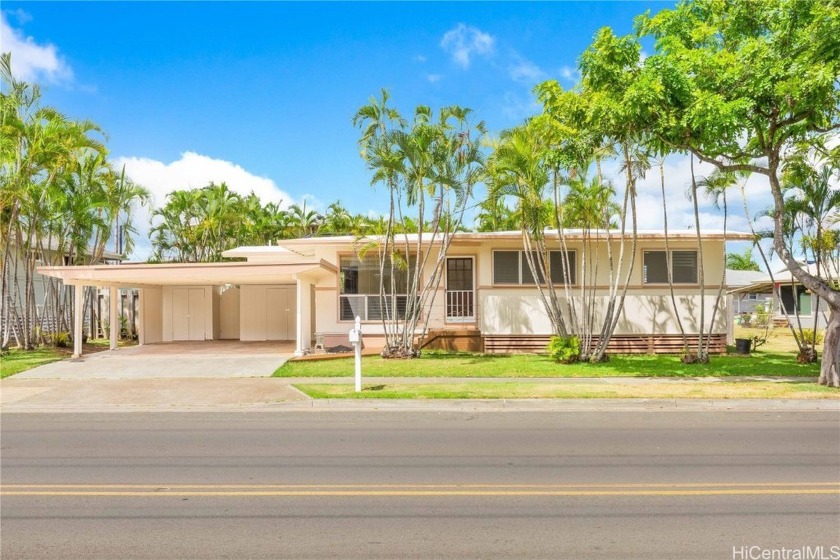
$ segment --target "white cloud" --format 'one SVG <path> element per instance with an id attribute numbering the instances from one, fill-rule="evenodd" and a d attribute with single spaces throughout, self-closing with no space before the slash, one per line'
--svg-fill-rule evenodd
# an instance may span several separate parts
<path id="1" fill-rule="evenodd" d="M 278 187 L 272 179 L 255 175 L 234 163 L 191 152 L 184 152 L 178 160 L 168 163 L 144 157 L 118 157 L 114 162 L 117 170 L 125 166 L 126 175 L 136 183 L 148 188 L 153 196 L 152 207 L 159 207 L 165 204 L 167 194 L 175 190 L 204 187 L 211 182 L 219 183 L 225 182 L 231 190 L 243 195 L 253 192 L 264 202 L 277 202 L 284 208 L 295 202 L 293 197 Z M 133 258 L 146 259 L 152 253 L 149 232 L 152 208 L 140 208 L 135 217 L 135 226 L 138 230 L 137 245 Z M 310 197 L 306 199 L 308 207 L 317 206 L 318 201 Z"/>
<path id="2" fill-rule="evenodd" d="M 32 15 L 22 9 L 16 9 L 14 10 L 6 10 L 5 13 L 10 16 L 14 18 L 20 26 L 24 25 L 32 20 Z"/>
<path id="3" fill-rule="evenodd" d="M 428 74 L 426 77 L 428 81 L 432 83 L 436 83 L 440 81 L 441 80 L 443 76 L 440 74 Z"/>
<path id="4" fill-rule="evenodd" d="M 4 53 L 11 53 L 11 67 L 13 75 L 20 80 L 29 82 L 44 81 L 51 83 L 70 82 L 73 78 L 72 70 L 63 57 L 59 54 L 58 49 L 54 44 L 37 44 L 33 37 L 25 36 L 22 30 L 11 27 L 5 12 L 0 12 L 0 50 Z M 29 15 L 19 10 L 12 14 L 21 23 L 26 22 Z"/>
<path id="5" fill-rule="evenodd" d="M 548 77 L 546 73 L 534 63 L 515 54 L 514 60 L 509 68 L 509 74 L 512 79 L 517 82 L 531 84 L 545 80 Z"/>
<path id="6" fill-rule="evenodd" d="M 415 61 L 419 63 L 424 63 L 427 61 L 427 57 L 423 55 L 416 55 L 414 58 Z"/>
<path id="7" fill-rule="evenodd" d="M 665 159 L 664 169 L 669 231 L 694 230 L 693 203 L 687 194 L 691 181 L 689 156 L 673 155 Z M 645 177 L 637 180 L 637 210 L 640 229 L 659 229 L 663 228 L 662 197 L 658 163 L 653 162 Z M 772 205 L 769 183 L 764 175 L 752 174 L 746 182 L 744 188 L 750 219 L 754 221 L 758 212 Z M 739 186 L 733 186 L 727 193 L 728 220 L 727 229 L 731 231 L 749 232 L 749 224 L 746 218 L 741 192 Z M 699 199 L 700 229 L 721 229 L 723 224 L 723 211 L 715 209 L 711 201 L 701 194 Z M 625 180 L 617 159 L 604 164 L 605 177 L 612 179 L 616 188 L 618 201 L 622 200 Z M 714 166 L 695 161 L 695 175 L 698 180 L 714 171 Z M 758 229 L 767 226 L 766 222 L 761 221 L 753 225 Z"/>
<path id="8" fill-rule="evenodd" d="M 456 27 L 446 32 L 440 42 L 440 46 L 451 55 L 454 62 L 465 69 L 469 68 L 473 54 L 488 57 L 493 54 L 495 39 L 488 33 L 483 32 L 478 28 L 460 23 Z"/>
<path id="9" fill-rule="evenodd" d="M 576 68 L 568 66 L 562 66 L 559 71 L 561 77 L 565 80 L 571 82 L 575 82 L 579 81 L 580 77 L 580 73 Z"/>

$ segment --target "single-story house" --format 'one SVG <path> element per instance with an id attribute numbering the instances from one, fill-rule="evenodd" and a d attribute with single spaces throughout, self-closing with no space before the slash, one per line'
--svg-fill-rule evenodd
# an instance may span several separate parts
<path id="1" fill-rule="evenodd" d="M 747 292 L 735 291 L 755 283 L 763 281 L 767 276 L 766 272 L 747 270 L 737 270 L 727 269 L 726 274 L 726 286 L 733 298 L 733 312 L 736 316 L 743 314 L 750 315 L 755 311 L 756 307 L 771 301 L 773 297 L 773 291 L 771 287 L 767 287 L 763 290 L 759 290 L 751 292 Z"/>
<path id="2" fill-rule="evenodd" d="M 803 328 L 814 328 L 815 320 L 818 329 L 824 329 L 828 321 L 828 306 L 823 302 L 818 302 L 811 292 L 797 281 L 785 266 L 771 275 L 766 273 L 759 277 L 755 278 L 747 285 L 731 289 L 730 293 L 735 298 L 751 294 L 772 294 L 771 300 L 774 321 L 779 325 L 787 325 L 789 321 L 795 324 L 797 312 Z M 818 274 L 815 264 L 802 264 L 812 274 Z"/>
<path id="3" fill-rule="evenodd" d="M 357 248 L 377 239 L 360 240 L 352 235 L 282 240 L 279 246 L 240 247 L 224 252 L 224 257 L 238 261 L 214 263 L 122 264 L 110 266 L 41 267 L 40 273 L 62 279 L 67 285 L 139 289 L 139 342 L 145 344 L 193 340 L 294 341 L 297 354 L 305 354 L 316 345 L 316 334 L 347 333 L 358 315 L 361 319 L 367 348 L 384 342 L 379 291 L 379 268 L 375 249 L 360 259 Z M 521 232 L 455 233 L 446 258 L 443 279 L 428 312 L 430 347 L 480 350 L 487 352 L 542 351 L 553 331 L 524 256 Z M 629 233 L 625 234 L 625 266 L 631 256 L 635 260 L 626 300 L 609 350 L 613 352 L 681 352 L 683 345 L 668 287 L 664 236 L 660 230 L 638 231 L 636 252 L 632 256 Z M 687 334 L 697 336 L 700 305 L 705 306 L 707 326 L 720 284 L 726 241 L 751 239 L 748 233 L 709 231 L 702 234 L 706 290 L 705 300 L 699 294 L 697 237 L 693 231 L 670 232 L 671 265 L 679 316 Z M 570 281 L 577 299 L 584 278 L 602 304 L 606 301 L 609 285 L 608 253 L 605 233 L 587 246 L 581 230 L 566 231 Z M 711 328 L 712 352 L 724 352 L 732 313 L 729 298 L 722 297 L 720 309 Z M 560 244 L 556 241 L 551 254 L 551 274 L 556 287 L 562 280 Z M 617 259 L 622 234 L 611 231 L 612 252 Z M 408 294 L 402 294 L 386 304 L 403 309 Z M 81 315 L 76 315 L 76 329 L 81 329 Z"/>

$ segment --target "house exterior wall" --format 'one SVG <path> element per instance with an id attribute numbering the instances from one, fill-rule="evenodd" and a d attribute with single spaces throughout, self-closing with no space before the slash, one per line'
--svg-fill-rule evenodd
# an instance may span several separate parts
<path id="1" fill-rule="evenodd" d="M 211 291 L 212 297 L 212 338 L 217 341 L 220 337 L 221 324 L 220 315 L 220 295 L 222 286 L 214 286 Z"/>
<path id="2" fill-rule="evenodd" d="M 163 289 L 160 287 L 147 287 L 141 289 L 139 294 L 140 304 L 140 319 L 139 340 L 140 344 L 149 344 L 163 342 Z"/>
<path id="3" fill-rule="evenodd" d="M 220 291 L 220 332 L 219 336 L 221 339 L 236 340 L 240 340 L 240 297 L 241 289 L 238 287 L 229 287 Z"/>
<path id="4" fill-rule="evenodd" d="M 752 294 L 740 293 L 733 296 L 734 313 L 737 314 L 752 314 L 755 310 L 757 306 L 765 304 L 772 301 L 773 297 L 772 293 L 768 292 L 766 293 L 754 294 L 759 297 L 752 299 L 748 296 Z"/>
<path id="5" fill-rule="evenodd" d="M 522 250 L 522 242 L 515 240 L 488 239 L 457 243 L 453 241 L 448 257 L 474 257 L 476 301 L 476 319 L 473 323 L 447 322 L 445 315 L 445 274 L 429 311 L 429 329 L 452 329 L 479 328 L 482 334 L 528 335 L 552 333 L 552 329 L 537 289 L 532 285 L 500 285 L 493 282 L 493 251 L 498 250 Z M 680 334 L 671 301 L 668 284 L 644 284 L 643 255 L 648 250 L 664 251 L 664 239 L 639 240 L 635 254 L 636 258 L 623 311 L 616 330 L 616 335 Z M 344 333 L 352 327 L 352 321 L 339 320 L 339 272 L 315 284 L 315 332 Z M 704 276 L 706 280 L 705 312 L 707 329 L 721 281 L 724 264 L 724 241 L 715 239 L 703 239 Z M 674 289 L 685 332 L 696 335 L 699 328 L 696 318 L 701 301 L 698 284 L 677 284 Z M 586 255 L 589 263 L 597 262 L 597 271 L 587 265 L 587 277 L 595 276 L 597 309 L 602 310 L 607 303 L 609 282 L 608 251 L 605 243 L 599 243 L 594 256 Z M 323 244 L 306 247 L 313 255 L 339 267 L 341 256 L 353 254 L 353 248 L 346 243 L 332 243 L 325 237 Z M 712 333 L 727 334 L 730 300 L 724 294 L 721 298 Z M 579 283 L 584 275 L 583 243 L 569 241 L 568 249 L 576 252 L 576 275 Z M 697 250 L 697 241 L 681 239 L 669 242 L 670 250 Z M 369 336 L 381 336 L 383 332 L 381 321 L 367 321 L 363 328 Z M 612 242 L 613 259 L 617 264 L 621 243 Z M 624 267 L 625 271 L 631 248 L 629 240 L 625 244 Z M 572 286 L 572 298 L 579 302 L 580 284 Z M 428 278 L 434 259 L 433 253 L 423 275 Z"/>

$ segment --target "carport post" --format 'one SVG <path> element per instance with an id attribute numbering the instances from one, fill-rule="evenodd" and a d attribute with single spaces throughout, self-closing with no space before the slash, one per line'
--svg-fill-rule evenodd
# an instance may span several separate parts
<path id="1" fill-rule="evenodd" d="M 84 310 L 84 285 L 76 285 L 73 287 L 74 305 L 74 313 L 73 334 L 74 352 L 72 358 L 80 358 L 82 354 L 83 324 Z"/>
<path id="2" fill-rule="evenodd" d="M 297 314 L 296 319 L 296 347 L 294 355 L 299 356 L 305 355 L 310 349 L 312 333 L 311 332 L 311 283 L 299 278 L 296 281 Z"/>
<path id="3" fill-rule="evenodd" d="M 109 318 L 110 330 L 109 334 L 110 342 L 110 350 L 113 350 L 117 349 L 118 344 L 117 344 L 119 331 L 118 310 L 119 288 L 113 286 L 109 288 Z"/>

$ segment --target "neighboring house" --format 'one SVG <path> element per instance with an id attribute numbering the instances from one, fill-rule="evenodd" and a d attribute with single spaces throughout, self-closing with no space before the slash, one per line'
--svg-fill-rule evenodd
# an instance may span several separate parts
<path id="1" fill-rule="evenodd" d="M 771 287 L 765 287 L 763 291 L 745 292 L 736 292 L 735 290 L 748 286 L 754 283 L 763 281 L 767 276 L 766 272 L 758 271 L 748 271 L 727 269 L 726 273 L 727 277 L 726 283 L 733 300 L 732 305 L 735 316 L 744 314 L 751 315 L 755 310 L 758 305 L 763 305 L 773 299 L 773 291 Z"/>
<path id="2" fill-rule="evenodd" d="M 37 311 L 38 325 L 34 325 L 46 331 L 56 330 L 57 315 L 55 309 L 57 303 L 61 300 L 70 301 L 72 290 L 53 277 L 41 274 L 40 269 L 50 263 L 62 262 L 65 267 L 70 261 L 70 256 L 53 245 L 42 252 L 39 252 L 35 262 L 36 268 L 32 278 L 34 304 Z M 9 306 L 14 310 L 18 320 L 11 325 L 15 337 L 23 327 L 22 310 L 25 300 L 26 278 L 25 264 L 16 254 L 10 260 L 6 276 L 8 284 L 8 291 L 5 298 L 0 299 L 0 333 L 5 327 L 5 314 L 4 306 Z M 90 325 L 85 331 L 95 333 L 101 330 L 99 317 L 107 318 L 108 295 L 106 290 L 104 293 L 97 293 L 97 298 L 86 311 L 86 323 Z M 104 251 L 102 257 L 104 262 L 110 264 L 118 264 L 123 257 L 109 251 Z M 130 307 L 131 294 L 127 292 L 123 296 L 125 309 Z M 66 312 L 70 313 L 70 305 L 66 305 Z M 102 315 L 103 301 L 106 311 Z M 71 317 L 67 317 L 68 323 Z"/>
<path id="3" fill-rule="evenodd" d="M 754 294 L 761 295 L 771 293 L 770 299 L 772 306 L 773 318 L 777 325 L 786 325 L 790 322 L 795 325 L 797 312 L 803 328 L 814 328 L 815 316 L 817 328 L 821 329 L 826 327 L 828 320 L 828 307 L 797 281 L 786 267 L 773 273 L 772 277 L 766 273 L 754 279 L 747 285 L 729 290 L 734 299 Z M 817 273 L 816 266 L 812 264 L 803 265 L 812 275 Z"/>
<path id="4" fill-rule="evenodd" d="M 140 289 L 139 336 L 141 344 L 188 340 L 234 339 L 243 341 L 294 340 L 297 354 L 311 350 L 317 333 L 347 333 L 357 315 L 361 317 L 367 347 L 383 345 L 378 265 L 375 248 L 364 260 L 357 257 L 358 238 L 345 236 L 306 238 L 280 241 L 281 246 L 242 247 L 224 252 L 226 258 L 245 259 L 241 262 L 170 264 L 123 264 L 119 266 L 45 267 L 40 271 L 74 285 Z M 521 232 L 457 233 L 453 236 L 440 288 L 430 308 L 428 341 L 431 347 L 466 348 L 489 352 L 542 351 L 553 331 L 523 256 Z M 611 352 L 681 352 L 683 344 L 668 288 L 664 238 L 661 231 L 640 231 L 628 293 L 610 348 Z M 725 252 L 724 233 L 713 230 L 702 234 L 707 296 L 702 301 L 699 292 L 697 240 L 694 231 L 670 233 L 672 274 L 681 323 L 695 346 L 700 306 L 705 304 L 707 324 L 718 292 Z M 566 233 L 572 287 L 579 294 L 585 244 L 580 231 Z M 602 237 L 585 262 L 599 264 L 593 290 L 605 301 L 609 282 L 607 242 Z M 724 352 L 730 319 L 729 298 L 723 297 L 711 332 L 712 352 Z M 560 250 L 551 252 L 552 274 L 556 285 L 561 280 Z M 409 294 L 402 294 L 387 304 L 402 309 Z M 727 231 L 726 240 L 747 240 L 751 235 Z M 619 231 L 612 234 L 614 256 L 618 256 Z M 625 242 L 626 252 L 630 251 L 629 233 Z"/>

